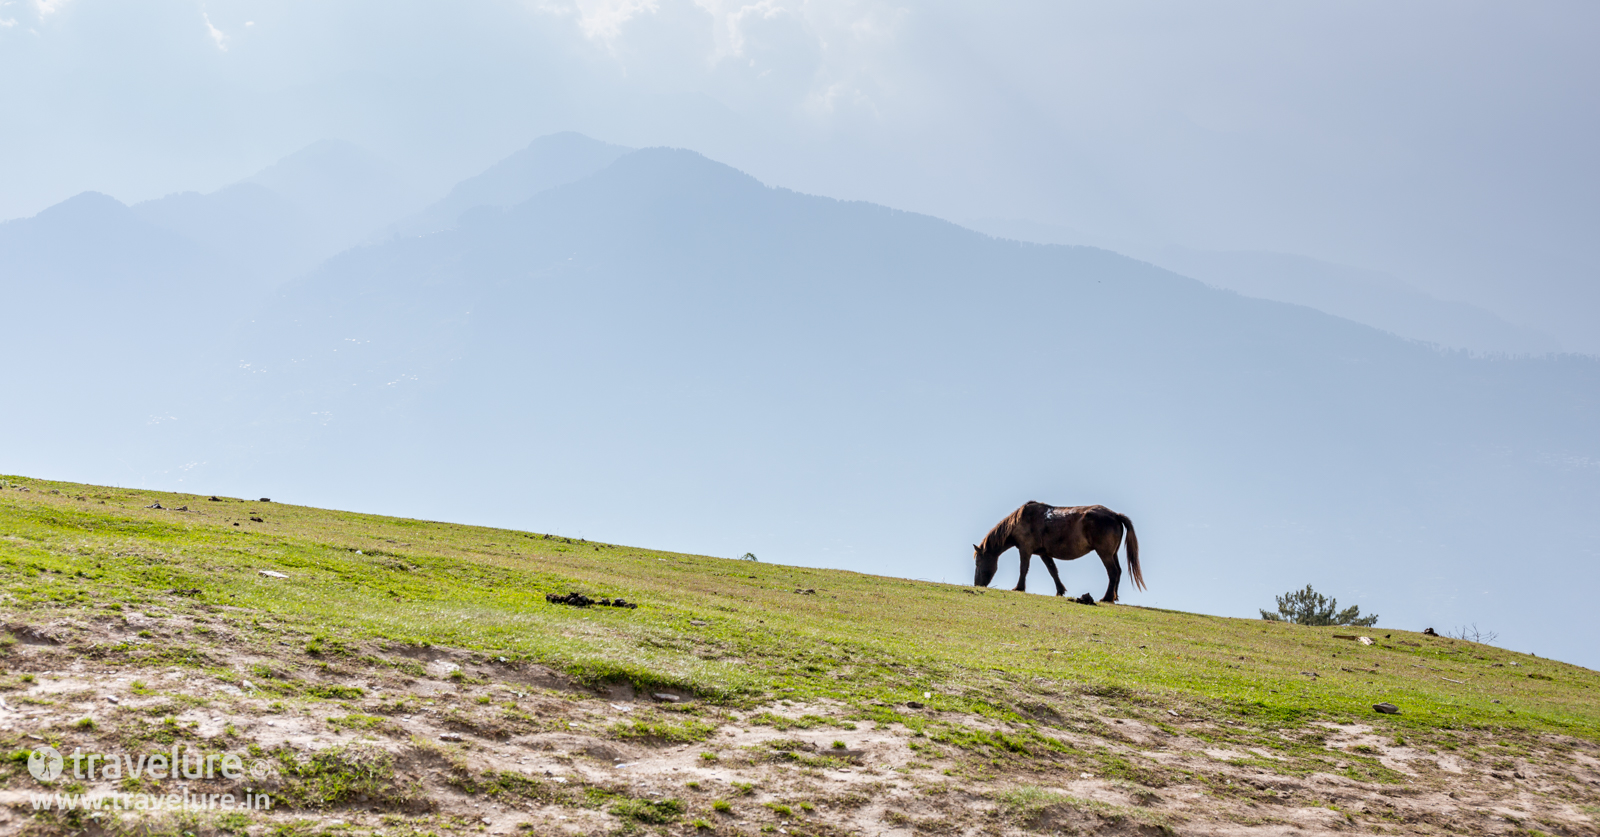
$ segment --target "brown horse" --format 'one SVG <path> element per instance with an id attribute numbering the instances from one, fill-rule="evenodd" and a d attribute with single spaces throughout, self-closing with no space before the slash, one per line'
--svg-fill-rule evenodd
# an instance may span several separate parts
<path id="1" fill-rule="evenodd" d="M 1125 527 L 1127 536 L 1127 561 L 1133 580 L 1140 589 L 1145 588 L 1139 563 L 1137 538 L 1130 518 L 1103 506 L 1057 507 L 1030 501 L 998 523 L 975 548 L 975 586 L 987 587 L 996 573 L 1000 554 L 1012 547 L 1017 548 L 1021 558 L 1020 576 L 1015 590 L 1024 591 L 1031 556 L 1036 554 L 1041 557 L 1055 582 L 1057 596 L 1065 596 L 1066 589 L 1059 576 L 1054 559 L 1074 560 L 1093 550 L 1099 555 L 1108 573 L 1109 583 L 1103 602 L 1115 602 L 1121 575 L 1117 554 Z"/>

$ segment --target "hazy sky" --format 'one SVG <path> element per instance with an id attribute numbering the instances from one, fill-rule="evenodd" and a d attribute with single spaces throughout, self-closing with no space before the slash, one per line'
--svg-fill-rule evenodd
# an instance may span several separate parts
<path id="1" fill-rule="evenodd" d="M 345 138 L 383 154 L 415 173 L 417 189 L 435 194 L 544 133 L 574 129 L 617 144 L 689 146 L 780 186 L 923 211 L 952 219 L 1013 218 L 1063 225 L 1103 239 L 1205 248 L 1279 250 L 1390 272 L 1440 296 L 1468 301 L 1558 337 L 1567 348 L 1600 354 L 1600 52 L 1600 4 L 1436 2 L 967 2 L 596 0 L 437 2 L 0 0 L 0 218 L 26 216 L 82 190 L 102 190 L 128 203 L 180 190 L 213 190 L 321 137 Z"/>

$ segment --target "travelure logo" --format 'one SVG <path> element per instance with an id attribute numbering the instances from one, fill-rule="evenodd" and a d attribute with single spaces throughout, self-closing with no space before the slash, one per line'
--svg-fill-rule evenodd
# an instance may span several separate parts
<path id="1" fill-rule="evenodd" d="M 128 778 L 189 780 L 223 778 L 229 780 L 241 780 L 247 777 L 263 780 L 271 774 L 271 766 L 259 759 L 248 765 L 239 755 L 197 751 L 180 744 L 173 746 L 171 750 L 145 754 L 85 753 L 76 748 L 67 756 L 49 744 L 40 746 L 29 754 L 28 767 L 30 774 L 41 783 L 51 783 L 70 772 L 72 778 L 90 781 L 118 781 Z"/>
<path id="2" fill-rule="evenodd" d="M 64 762 L 62 754 L 52 746 L 46 745 L 34 750 L 30 755 L 28 761 L 28 770 L 33 777 L 42 782 L 54 782 L 63 772 Z"/>

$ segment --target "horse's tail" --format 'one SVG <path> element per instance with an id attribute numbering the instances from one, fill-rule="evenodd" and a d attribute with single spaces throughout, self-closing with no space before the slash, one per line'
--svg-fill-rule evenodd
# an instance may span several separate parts
<path id="1" fill-rule="evenodd" d="M 1138 543 L 1133 524 L 1130 518 L 1126 514 L 1116 513 L 1117 517 L 1126 529 L 1127 537 L 1126 544 L 1127 560 L 1130 573 L 1135 583 L 1142 590 L 1146 588 L 1143 580 L 1139 560 Z"/>

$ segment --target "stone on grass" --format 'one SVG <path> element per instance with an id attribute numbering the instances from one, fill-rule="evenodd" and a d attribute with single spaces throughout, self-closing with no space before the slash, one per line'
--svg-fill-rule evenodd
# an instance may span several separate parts
<path id="1" fill-rule="evenodd" d="M 1396 705 L 1386 702 L 1373 704 L 1373 709 L 1377 712 L 1384 714 L 1401 714 L 1401 710 Z"/>

